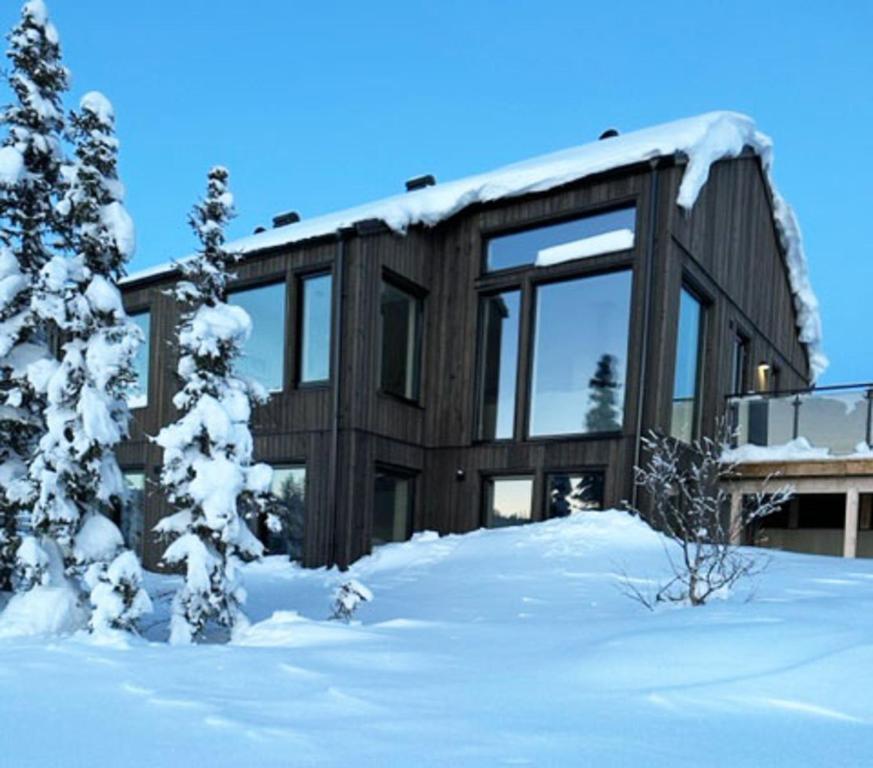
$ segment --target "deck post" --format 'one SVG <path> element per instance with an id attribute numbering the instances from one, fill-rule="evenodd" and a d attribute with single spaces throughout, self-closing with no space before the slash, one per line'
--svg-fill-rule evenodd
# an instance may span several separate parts
<path id="1" fill-rule="evenodd" d="M 742 510 L 743 493 L 736 489 L 731 493 L 730 500 L 730 519 L 729 523 L 730 527 L 729 531 L 731 544 L 738 545 L 743 544 L 743 533 Z"/>
<path id="2" fill-rule="evenodd" d="M 857 554 L 857 537 L 859 505 L 859 493 L 857 487 L 848 487 L 846 495 L 845 522 L 843 556 L 849 558 L 854 558 Z"/>

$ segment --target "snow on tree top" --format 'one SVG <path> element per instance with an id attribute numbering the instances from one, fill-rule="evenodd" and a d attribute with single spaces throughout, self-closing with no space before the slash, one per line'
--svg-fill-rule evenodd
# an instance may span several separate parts
<path id="1" fill-rule="evenodd" d="M 97 91 L 92 91 L 85 94 L 80 101 L 80 109 L 84 111 L 88 111 L 94 114 L 103 123 L 109 126 L 114 125 L 115 119 L 114 109 L 110 101 L 101 93 Z"/>
<path id="2" fill-rule="evenodd" d="M 811 285 L 799 227 L 793 211 L 778 192 L 772 177 L 772 140 L 757 129 L 753 119 L 735 112 L 718 111 L 655 126 L 537 157 L 488 172 L 398 195 L 249 236 L 227 245 L 228 251 L 244 254 L 328 235 L 365 220 L 379 219 L 394 231 L 403 234 L 413 225 L 433 226 L 474 204 L 546 191 L 583 178 L 662 157 L 681 154 L 688 158 L 676 202 L 684 210 L 690 210 L 707 180 L 713 163 L 738 156 L 748 147 L 760 157 L 774 202 L 774 220 L 785 255 L 794 298 L 800 340 L 806 345 L 813 375 L 818 377 L 829 364 L 822 351 L 822 334 L 818 301 Z M 132 274 L 124 282 L 129 283 L 170 272 L 173 264 L 165 264 Z"/>

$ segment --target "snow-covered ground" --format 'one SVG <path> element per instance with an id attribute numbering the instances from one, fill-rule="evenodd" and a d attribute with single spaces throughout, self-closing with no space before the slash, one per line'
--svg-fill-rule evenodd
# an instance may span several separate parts
<path id="1" fill-rule="evenodd" d="M 774 552 L 764 576 L 733 594 L 702 608 L 666 607 L 653 613 L 621 594 L 622 573 L 641 586 L 665 574 L 660 539 L 640 522 L 619 512 L 587 514 L 530 526 L 441 538 L 425 533 L 409 543 L 384 547 L 352 568 L 351 575 L 372 589 L 376 598 L 358 610 L 359 625 L 326 622 L 332 589 L 350 576 L 331 571 L 304 571 L 274 558 L 246 569 L 252 628 L 233 645 L 167 646 L 166 613 L 174 579 L 153 576 L 149 585 L 157 605 L 144 639 L 124 646 L 98 645 L 85 638 L 0 638 L 0 765 L 27 766 L 422 766 L 867 766 L 873 749 L 873 563 Z"/>

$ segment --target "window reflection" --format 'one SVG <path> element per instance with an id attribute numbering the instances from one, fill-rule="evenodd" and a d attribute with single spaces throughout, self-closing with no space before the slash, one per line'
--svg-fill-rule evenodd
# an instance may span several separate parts
<path id="1" fill-rule="evenodd" d="M 481 390 L 480 439 L 504 439 L 513 437 L 516 396 L 516 386 L 518 359 L 520 305 L 520 292 L 516 290 L 484 298 L 482 302 L 482 331 L 480 384 Z"/>
<path id="2" fill-rule="evenodd" d="M 383 281 L 381 296 L 382 337 L 381 342 L 381 390 L 409 400 L 417 400 L 419 395 L 421 299 L 387 281 Z"/>
<path id="3" fill-rule="evenodd" d="M 539 436 L 617 431 L 622 428 L 625 393 L 625 362 L 628 344 L 632 272 L 628 270 L 543 285 L 536 288 L 536 304 L 533 373 L 531 389 L 530 435 Z"/>
<path id="4" fill-rule="evenodd" d="M 581 473 L 554 473 L 547 476 L 547 506 L 550 518 L 567 516 L 573 512 L 580 511 L 600 510 L 603 508 L 604 472 L 583 472 Z"/>
<path id="5" fill-rule="evenodd" d="M 245 346 L 243 354 L 237 362 L 237 373 L 242 376 L 253 379 L 272 392 L 283 390 L 284 378 L 284 355 L 286 343 L 285 334 L 285 282 L 232 292 L 228 299 L 228 303 L 242 307 L 250 316 L 252 323 L 252 332 Z"/>
<path id="6" fill-rule="evenodd" d="M 529 476 L 492 477 L 486 480 L 485 491 L 485 525 L 490 528 L 503 527 L 524 524 L 532 521 L 532 501 L 533 477 Z"/>
<path id="7" fill-rule="evenodd" d="M 146 311 L 131 315 L 130 319 L 138 326 L 142 333 L 143 340 L 134 359 L 134 368 L 136 375 L 136 381 L 129 391 L 128 398 L 128 404 L 130 408 L 138 408 L 146 406 L 148 399 L 150 335 L 150 312 Z"/>
<path id="8" fill-rule="evenodd" d="M 700 342 L 703 313 L 701 302 L 683 286 L 680 298 L 679 323 L 677 339 L 676 360 L 671 427 L 671 436 L 683 441 L 690 442 L 695 438 L 698 407 L 700 368 Z"/>
<path id="9" fill-rule="evenodd" d="M 127 497 L 125 501 L 120 520 L 115 521 L 119 526 L 125 545 L 136 553 L 142 553 L 144 526 L 145 475 L 143 471 L 123 471 L 123 475 L 127 489 Z"/>
<path id="10" fill-rule="evenodd" d="M 273 466 L 273 474 L 271 492 L 280 501 L 279 512 L 281 531 L 271 533 L 263 523 L 259 527 L 259 536 L 270 554 L 287 554 L 291 560 L 302 560 L 304 554 L 306 497 L 306 465 Z"/>
<path id="11" fill-rule="evenodd" d="M 300 378 L 302 384 L 329 380 L 330 369 L 332 288 L 332 277 L 329 273 L 304 278 L 301 282 L 301 307 Z"/>
<path id="12" fill-rule="evenodd" d="M 629 207 L 493 238 L 487 244 L 486 264 L 487 272 L 528 265 L 547 266 L 553 264 L 632 248 L 634 244 L 635 222 L 635 207 Z"/>

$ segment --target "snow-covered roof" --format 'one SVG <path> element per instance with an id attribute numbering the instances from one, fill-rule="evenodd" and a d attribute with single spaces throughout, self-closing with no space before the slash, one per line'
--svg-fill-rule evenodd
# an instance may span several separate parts
<path id="1" fill-rule="evenodd" d="M 254 234 L 229 244 L 229 248 L 244 254 L 328 235 L 365 220 L 379 219 L 395 232 L 404 233 L 413 225 L 433 226 L 473 204 L 541 192 L 600 173 L 679 153 L 688 157 L 676 202 L 682 209 L 691 210 L 715 162 L 740 155 L 748 146 L 761 158 L 773 199 L 775 224 L 781 240 L 795 302 L 800 341 L 807 346 L 813 376 L 818 376 L 828 365 L 822 350 L 821 323 L 818 302 L 811 286 L 799 228 L 794 212 L 780 195 L 772 179 L 772 140 L 757 129 L 753 119 L 739 113 L 720 111 L 666 123 L 523 161 L 488 172 L 425 188 Z M 171 270 L 173 264 L 163 264 L 130 275 L 124 282 L 128 283 L 159 275 Z"/>

